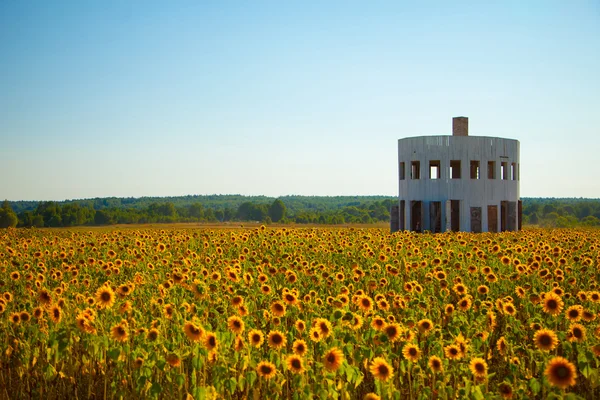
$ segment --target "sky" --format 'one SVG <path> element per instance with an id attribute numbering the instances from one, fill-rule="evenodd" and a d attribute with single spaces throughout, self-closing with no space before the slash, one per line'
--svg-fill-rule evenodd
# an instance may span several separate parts
<path id="1" fill-rule="evenodd" d="M 174 196 L 193 194 L 296 195 L 398 195 L 397 139 L 411 136 L 451 134 L 452 116 L 468 116 L 470 135 L 505 137 L 520 140 L 521 197 L 600 197 L 600 0 L 456 1 L 75 1 L 0 0 L 0 198 L 12 200 L 57 200 L 108 197 Z"/>

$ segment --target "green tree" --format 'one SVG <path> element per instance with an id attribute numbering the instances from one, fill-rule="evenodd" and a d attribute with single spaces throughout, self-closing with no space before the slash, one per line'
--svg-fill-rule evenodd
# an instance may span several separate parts
<path id="1" fill-rule="evenodd" d="M 285 218 L 286 212 L 286 207 L 282 200 L 276 198 L 270 206 L 268 212 L 269 217 L 270 217 L 273 222 L 278 222 Z"/>
<path id="2" fill-rule="evenodd" d="M 5 200 L 0 211 L 0 228 L 4 228 L 15 227 L 17 226 L 18 220 L 16 213 L 15 213 L 7 200 Z"/>

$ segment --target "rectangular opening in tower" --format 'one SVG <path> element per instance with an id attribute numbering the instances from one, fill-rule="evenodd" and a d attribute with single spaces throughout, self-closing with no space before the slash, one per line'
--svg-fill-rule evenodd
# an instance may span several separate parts
<path id="1" fill-rule="evenodd" d="M 488 218 L 488 232 L 498 232 L 498 209 L 497 205 L 489 205 L 487 206 Z"/>
<path id="2" fill-rule="evenodd" d="M 478 160 L 471 160 L 470 163 L 470 178 L 473 179 L 480 179 L 480 161 Z"/>
<path id="3" fill-rule="evenodd" d="M 420 161 L 412 161 L 411 164 L 411 179 L 420 179 Z"/>
<path id="4" fill-rule="evenodd" d="M 471 232 L 478 233 L 482 232 L 482 224 L 481 220 L 482 214 L 482 208 L 480 207 L 471 207 L 470 210 L 470 214 Z"/>
<path id="5" fill-rule="evenodd" d="M 402 232 L 403 231 L 406 229 L 405 226 L 405 200 L 401 200 L 400 202 L 399 217 L 399 228 Z"/>
<path id="6" fill-rule="evenodd" d="M 400 162 L 399 167 L 399 179 L 401 180 L 405 180 L 405 162 Z"/>
<path id="7" fill-rule="evenodd" d="M 431 201 L 430 204 L 430 228 L 432 233 L 440 233 L 442 228 L 441 227 L 442 216 L 441 201 Z"/>
<path id="8" fill-rule="evenodd" d="M 457 233 L 460 229 L 460 201 L 458 200 L 451 200 L 451 204 L 450 208 L 451 214 L 451 230 Z"/>
<path id="9" fill-rule="evenodd" d="M 496 179 L 496 166 L 495 161 L 488 161 L 488 179 Z"/>
<path id="10" fill-rule="evenodd" d="M 511 166 L 511 179 L 513 180 L 517 180 L 517 172 L 516 163 L 512 163 Z"/>
<path id="11" fill-rule="evenodd" d="M 501 162 L 501 179 L 504 180 L 508 180 L 508 162 Z"/>
<path id="12" fill-rule="evenodd" d="M 450 175 L 451 179 L 461 179 L 461 160 L 451 160 L 450 163 Z"/>
<path id="13" fill-rule="evenodd" d="M 422 231 L 422 201 L 411 201 L 411 231 L 420 232 Z"/>
<path id="14" fill-rule="evenodd" d="M 509 201 L 507 205 L 507 225 L 506 227 L 508 231 L 516 231 L 517 229 L 517 217 L 518 211 L 517 202 L 515 201 Z"/>
<path id="15" fill-rule="evenodd" d="M 431 160 L 429 163 L 429 169 L 430 179 L 439 179 L 441 178 L 440 173 L 441 172 L 440 167 L 441 165 L 439 160 Z"/>
<path id="16" fill-rule="evenodd" d="M 501 201 L 500 214 L 500 231 L 504 233 L 507 229 L 508 209 L 508 201 Z"/>
<path id="17" fill-rule="evenodd" d="M 520 199 L 518 202 L 518 229 L 519 231 L 522 230 L 522 202 Z"/>

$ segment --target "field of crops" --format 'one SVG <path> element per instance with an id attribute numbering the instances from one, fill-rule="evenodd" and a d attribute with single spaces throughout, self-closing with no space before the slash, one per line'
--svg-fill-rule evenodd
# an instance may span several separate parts
<path id="1" fill-rule="evenodd" d="M 319 399 L 600 398 L 600 287 L 598 282 L 600 259 L 600 230 L 537 230 L 499 234 L 448 233 L 437 235 L 398 233 L 391 235 L 384 229 L 339 228 L 302 229 L 261 227 L 249 229 L 124 229 L 84 231 L 52 230 L 6 230 L 0 233 L 0 398 L 130 398 Z"/>

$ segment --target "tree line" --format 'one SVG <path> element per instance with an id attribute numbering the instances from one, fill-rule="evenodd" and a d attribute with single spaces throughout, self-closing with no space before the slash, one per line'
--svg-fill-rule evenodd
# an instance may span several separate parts
<path id="1" fill-rule="evenodd" d="M 233 222 L 254 221 L 264 223 L 305 223 L 324 224 L 369 223 L 389 221 L 389 209 L 396 200 L 382 196 L 366 196 L 360 199 L 354 196 L 323 197 L 297 196 L 288 196 L 285 203 L 282 198 L 269 198 L 262 196 L 247 197 L 234 195 L 230 196 L 207 196 L 203 199 L 198 196 L 184 196 L 173 201 L 149 201 L 144 197 L 138 202 L 127 199 L 98 199 L 57 202 L 53 201 L 31 202 L 4 202 L 14 217 L 5 226 L 32 227 L 63 227 L 126 224 L 196 222 Z"/>
<path id="2" fill-rule="evenodd" d="M 335 224 L 389 222 L 391 205 L 397 204 L 397 198 L 382 196 L 285 196 L 277 198 L 262 196 L 213 195 L 209 196 L 187 196 L 158 198 L 154 197 L 132 198 L 101 198 L 80 200 L 52 201 L 5 201 L 0 209 L 0 227 L 62 227 L 125 224 L 196 222 L 232 222 L 255 221 L 264 223 Z M 589 199 L 523 198 L 523 224 L 550 227 L 600 226 L 600 199 Z"/>

